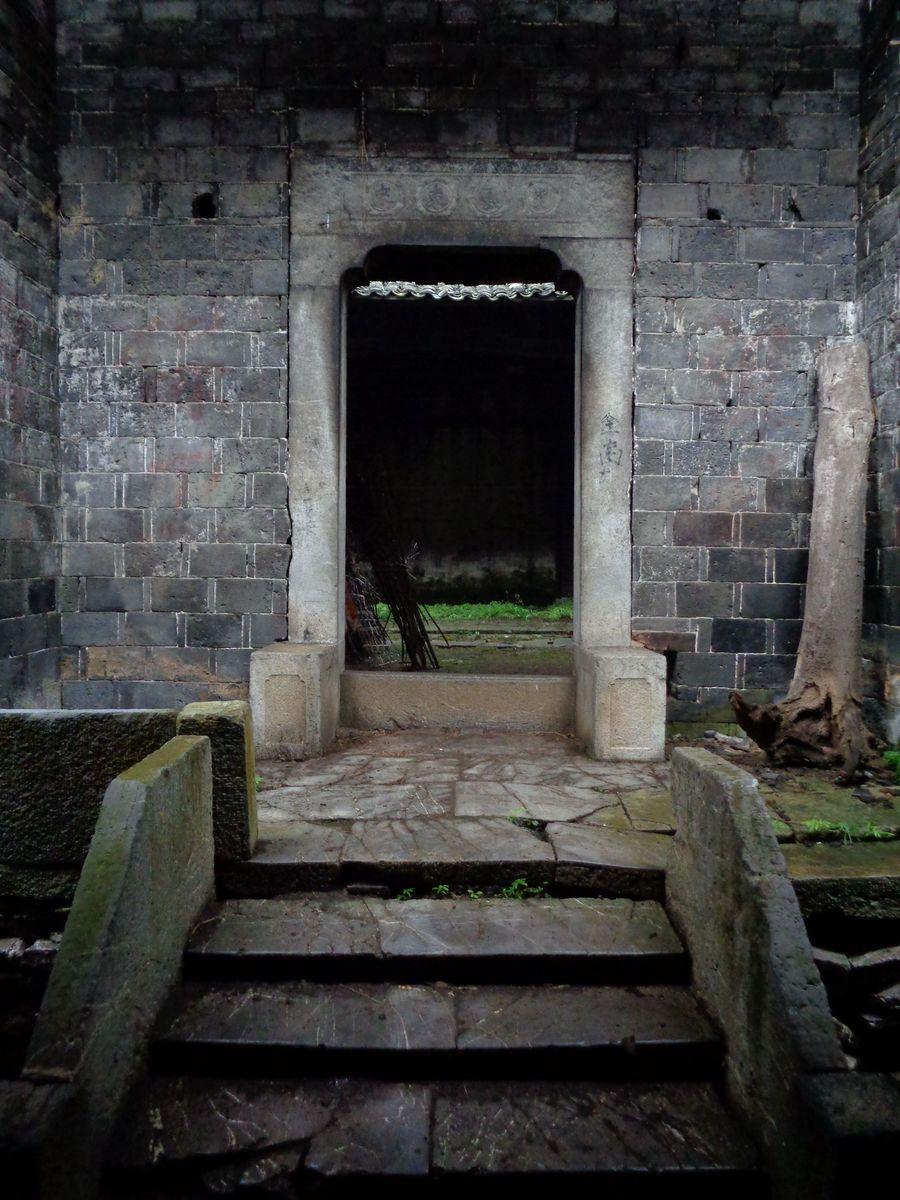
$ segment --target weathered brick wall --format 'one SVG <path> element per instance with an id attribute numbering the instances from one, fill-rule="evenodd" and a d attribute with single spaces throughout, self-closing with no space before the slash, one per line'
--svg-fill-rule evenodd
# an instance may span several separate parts
<path id="1" fill-rule="evenodd" d="M 873 474 L 869 516 L 870 564 L 866 612 L 866 641 L 879 666 L 879 678 L 888 707 L 888 737 L 900 742 L 900 432 L 900 272 L 900 179 L 900 11 L 891 0 L 877 0 L 866 5 L 863 16 L 863 56 L 860 170 L 861 217 L 858 234 L 858 308 L 860 328 L 869 344 L 878 421 L 872 464 Z"/>
<path id="2" fill-rule="evenodd" d="M 56 590 L 59 573 L 59 419 L 56 386 L 57 335 L 55 301 L 56 278 L 54 44 L 51 6 L 40 0 L 3 0 L 0 4 L 0 708 L 59 703 L 58 664 L 59 621 L 56 609 Z"/>
<path id="3" fill-rule="evenodd" d="M 157 704 L 244 690 L 250 648 L 283 635 L 288 526 L 284 500 L 288 152 L 566 155 L 638 149 L 637 303 L 634 630 L 679 649 L 676 684 L 680 699 L 718 702 L 731 686 L 778 688 L 788 679 L 799 628 L 814 418 L 813 364 L 824 337 L 850 328 L 855 282 L 858 15 L 854 0 L 619 0 L 482 4 L 445 0 L 60 0 L 60 80 L 63 103 L 62 397 L 67 430 L 79 441 L 80 462 L 67 481 L 65 693 L 69 704 Z M 209 194 L 217 216 L 192 218 L 192 202 Z"/>

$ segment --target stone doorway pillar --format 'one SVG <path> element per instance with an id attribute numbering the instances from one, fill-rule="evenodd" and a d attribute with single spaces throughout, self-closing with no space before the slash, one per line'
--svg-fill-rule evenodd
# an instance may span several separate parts
<path id="1" fill-rule="evenodd" d="M 288 594 L 289 640 L 252 654 L 251 694 L 258 747 L 264 756 L 303 757 L 318 753 L 333 739 L 339 711 L 344 619 L 344 277 L 377 245 L 541 248 L 555 253 L 561 268 L 580 277 L 576 419 L 575 572 L 576 730 L 592 753 L 605 757 L 648 759 L 662 757 L 665 693 L 664 658 L 631 644 L 632 293 L 634 206 L 633 162 L 630 157 L 612 156 L 584 161 L 374 159 L 370 161 L 296 158 L 292 175 L 290 318 L 289 478 L 292 549 Z"/>

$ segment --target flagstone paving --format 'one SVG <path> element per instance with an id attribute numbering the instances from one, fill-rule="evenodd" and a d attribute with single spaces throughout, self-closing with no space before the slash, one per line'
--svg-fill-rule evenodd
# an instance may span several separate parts
<path id="1" fill-rule="evenodd" d="M 585 755 L 574 739 L 554 734 L 488 734 L 435 730 L 365 735 L 324 757 L 310 761 L 263 763 L 258 769 L 261 782 L 258 797 L 261 832 L 265 839 L 277 826 L 293 820 L 373 820 L 436 817 L 475 818 L 527 818 L 539 821 L 584 821 L 620 828 L 670 833 L 672 827 L 671 806 L 667 799 L 668 765 L 598 762 Z"/>
<path id="2" fill-rule="evenodd" d="M 315 761 L 262 763 L 258 797 L 260 844 L 252 862 L 230 868 L 225 887 L 229 894 L 273 895 L 285 889 L 363 882 L 427 888 L 443 885 L 459 888 L 509 884 L 518 877 L 530 884 L 654 899 L 662 895 L 665 860 L 674 821 L 668 790 L 668 765 L 599 762 L 585 755 L 575 739 L 557 734 L 480 733 L 473 731 L 418 730 L 360 735 Z"/>

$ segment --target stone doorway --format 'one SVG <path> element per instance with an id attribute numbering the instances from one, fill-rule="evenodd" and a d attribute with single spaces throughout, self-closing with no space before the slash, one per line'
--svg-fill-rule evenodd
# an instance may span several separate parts
<path id="1" fill-rule="evenodd" d="M 562 281 L 556 256 L 546 253 L 386 249 L 369 254 L 362 283 L 350 285 L 347 300 L 346 507 L 348 619 L 346 666 L 369 670 L 399 669 L 408 664 L 460 674 L 572 675 L 571 608 L 574 588 L 575 330 L 577 279 Z M 401 626 L 381 606 L 381 624 L 373 602 L 390 598 L 401 608 Z M 407 611 L 419 604 L 426 628 L 407 628 Z"/>
<path id="2" fill-rule="evenodd" d="M 650 759 L 662 755 L 664 660 L 631 645 L 632 274 L 634 214 L 633 163 L 621 155 L 579 162 L 376 160 L 372 162 L 298 159 L 292 176 L 290 333 L 289 480 L 292 550 L 288 597 L 289 641 L 255 652 L 251 666 L 251 698 L 263 753 L 300 757 L 320 751 L 332 739 L 340 711 L 344 629 L 346 417 L 346 282 L 376 246 L 488 248 L 511 247 L 552 252 L 561 270 L 578 276 L 575 499 L 574 630 L 578 702 L 558 700 L 555 728 L 567 702 L 580 735 L 594 753 Z M 454 722 L 465 723 L 468 700 L 464 697 L 454 709 Z M 505 728 L 511 727 L 517 700 L 510 698 Z M 473 694 L 471 722 L 484 719 Z"/>

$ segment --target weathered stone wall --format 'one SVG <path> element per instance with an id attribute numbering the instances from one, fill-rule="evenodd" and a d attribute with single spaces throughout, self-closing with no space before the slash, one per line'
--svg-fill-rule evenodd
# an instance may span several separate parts
<path id="1" fill-rule="evenodd" d="M 42 0 L 5 0 L 0 5 L 0 706 L 28 706 L 59 703 L 58 664 L 59 624 L 56 593 L 59 574 L 59 418 L 57 396 L 56 260 L 57 248 L 55 205 L 57 185 L 55 148 L 54 39 L 52 5 Z"/>
<path id="2" fill-rule="evenodd" d="M 900 741 L 900 492 L 900 328 L 900 274 L 897 269 L 900 252 L 900 147 L 900 115 L 900 11 L 891 0 L 870 0 L 863 10 L 863 66 L 861 86 L 860 219 L 858 234 L 858 309 L 860 329 L 869 346 L 878 423 L 873 455 L 869 526 L 871 551 L 866 614 L 866 633 L 871 652 L 879 664 L 884 697 L 888 706 L 888 737 L 895 742 Z"/>
<path id="3" fill-rule="evenodd" d="M 164 710 L 116 712 L 60 710 L 19 712 L 0 710 L 0 896 L 69 896 L 90 844 L 105 790 L 115 776 L 160 747 L 176 733 L 176 712 Z"/>
<path id="4" fill-rule="evenodd" d="M 638 150 L 634 627 L 680 649 L 674 682 L 682 700 L 720 701 L 730 686 L 780 688 L 789 677 L 799 630 L 815 416 L 812 365 L 825 337 L 849 329 L 855 285 L 858 13 L 853 0 L 634 0 L 485 4 L 423 0 L 61 0 L 59 43 L 63 127 L 62 395 L 66 429 L 79 441 L 79 467 L 68 476 L 64 687 L 67 704 L 154 705 L 245 694 L 249 650 L 284 635 L 288 521 L 284 502 L 288 153 L 498 153 L 538 157 Z"/>

